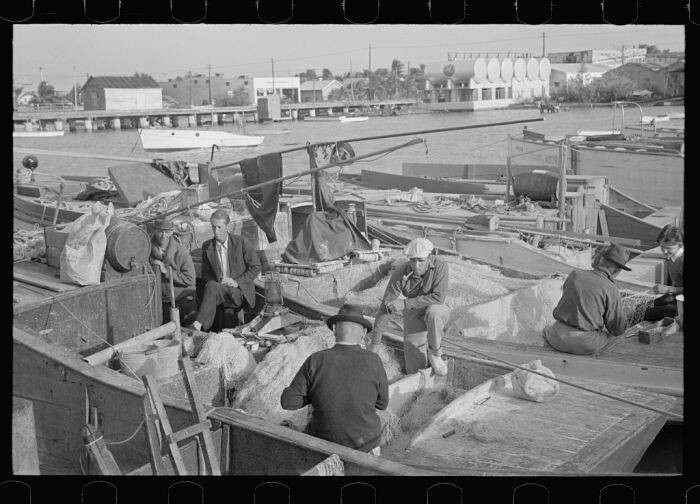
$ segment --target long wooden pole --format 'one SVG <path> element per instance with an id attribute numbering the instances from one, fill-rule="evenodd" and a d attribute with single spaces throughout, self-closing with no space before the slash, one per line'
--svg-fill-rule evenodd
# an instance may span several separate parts
<path id="1" fill-rule="evenodd" d="M 170 335 L 176 330 L 177 326 L 175 322 L 171 321 L 163 325 L 157 327 L 146 332 L 88 356 L 83 358 L 84 361 L 94 366 L 108 362 L 119 351 L 134 345 L 141 344 L 145 344 L 160 338 Z"/>
<path id="2" fill-rule="evenodd" d="M 516 369 L 522 370 L 577 388 L 615 400 L 672 417 L 677 419 L 683 421 L 683 415 L 663 410 L 603 392 L 580 385 L 555 377 L 550 376 L 531 369 L 526 368 L 502 359 L 497 358 L 482 352 L 470 348 L 454 341 L 450 341 L 450 344 L 467 351 L 481 356 L 507 365 Z"/>
<path id="3" fill-rule="evenodd" d="M 532 122 L 543 121 L 545 118 L 538 117 L 536 118 L 500 122 L 494 123 L 484 123 L 443 128 L 389 134 L 340 140 L 334 141 L 318 142 L 277 152 L 283 154 L 302 150 L 319 145 L 324 145 L 330 143 L 355 142 L 383 139 L 434 133 L 462 130 L 475 129 L 489 127 L 502 126 Z M 218 166 L 212 168 L 212 170 L 241 164 L 244 160 L 242 159 L 237 161 Z"/>
<path id="4" fill-rule="evenodd" d="M 351 163 L 355 161 L 394 151 L 403 148 L 415 145 L 424 142 L 418 138 L 397 146 L 378 150 L 367 154 L 346 159 L 319 167 L 304 171 L 246 187 L 234 192 L 222 195 L 199 202 L 193 206 L 198 206 L 207 203 L 220 200 L 221 198 L 245 194 L 257 189 L 286 180 L 318 172 L 333 167 Z M 189 204 L 184 208 L 176 209 L 153 216 L 140 222 L 142 224 L 170 215 L 185 212 L 191 208 Z"/>
<path id="5" fill-rule="evenodd" d="M 98 159 L 113 161 L 138 162 L 151 164 L 154 159 L 139 158 L 120 156 L 116 156 L 100 154 L 93 154 L 58 151 L 41 149 L 17 147 L 13 147 L 13 152 L 23 154 L 33 154 L 75 158 Z"/>

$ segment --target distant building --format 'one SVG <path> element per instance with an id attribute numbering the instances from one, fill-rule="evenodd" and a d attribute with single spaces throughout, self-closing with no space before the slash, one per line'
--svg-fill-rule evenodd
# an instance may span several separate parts
<path id="1" fill-rule="evenodd" d="M 684 89 L 684 60 L 670 65 L 663 65 L 647 63 L 628 63 L 605 73 L 606 77 L 609 75 L 628 78 L 634 83 L 634 88 L 638 90 L 647 90 L 662 96 L 668 96 L 682 94 Z"/>
<path id="2" fill-rule="evenodd" d="M 22 105 L 29 105 L 37 99 L 37 95 L 32 91 L 23 91 L 17 96 L 16 100 L 17 104 Z"/>
<path id="3" fill-rule="evenodd" d="M 228 98 L 232 98 L 237 95 L 245 99 L 245 104 L 257 104 L 257 98 L 274 93 L 282 96 L 282 101 L 298 103 L 300 98 L 300 83 L 298 77 L 285 77 L 265 78 L 243 76 L 235 78 L 226 77 L 221 74 L 216 74 L 210 78 L 200 74 L 184 77 L 178 77 L 158 84 L 162 87 L 164 94 L 174 99 L 179 103 L 186 106 L 191 105 L 198 106 L 210 104 L 210 96 L 213 104 L 220 105 Z"/>
<path id="4" fill-rule="evenodd" d="M 81 89 L 83 100 L 84 110 L 145 110 L 162 108 L 162 90 L 156 81 L 149 77 L 134 77 L 104 76 L 100 77 L 90 77 Z"/>
<path id="5" fill-rule="evenodd" d="M 335 79 L 325 80 L 314 80 L 312 79 L 301 84 L 301 96 L 302 102 L 311 102 L 315 101 L 317 102 L 328 101 L 328 98 L 331 92 L 337 89 L 341 89 L 343 85 Z"/>
<path id="6" fill-rule="evenodd" d="M 625 51 L 610 49 L 597 50 L 591 49 L 587 50 L 549 53 L 547 56 L 552 65 L 563 64 L 593 64 L 607 67 L 608 69 L 617 67 L 624 63 L 635 62 L 644 62 L 647 56 L 647 52 L 646 48 L 637 48 L 631 47 L 624 50 Z"/>
<path id="7" fill-rule="evenodd" d="M 609 68 L 601 65 L 574 63 L 567 63 L 563 64 L 551 64 L 550 83 L 550 90 L 554 93 L 564 90 L 570 81 L 577 78 L 580 74 L 584 85 L 589 83 L 594 79 L 602 76 Z"/>

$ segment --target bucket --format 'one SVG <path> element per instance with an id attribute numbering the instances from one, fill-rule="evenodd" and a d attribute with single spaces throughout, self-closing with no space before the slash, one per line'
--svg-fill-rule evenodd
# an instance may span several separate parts
<path id="1" fill-rule="evenodd" d="M 119 359 L 122 373 L 126 375 L 140 380 L 143 375 L 150 374 L 155 375 L 157 371 L 157 360 L 151 355 L 145 353 L 152 349 L 152 345 L 137 345 L 121 350 Z"/>
<path id="2" fill-rule="evenodd" d="M 128 222 L 112 217 L 110 224 L 106 229 L 107 241 L 105 255 L 110 264 L 115 270 L 123 272 L 130 271 L 133 264 L 143 265 L 147 263 L 151 252 L 151 243 L 148 234 L 140 227 Z"/>
<path id="3" fill-rule="evenodd" d="M 683 313 L 684 295 L 677 295 L 676 297 L 678 316 L 678 322 L 680 327 L 683 327 Z"/>
<path id="4" fill-rule="evenodd" d="M 152 342 L 152 349 L 145 354 L 149 357 L 155 358 L 156 362 L 155 378 L 158 380 L 166 379 L 179 373 L 178 360 L 181 355 L 181 345 L 179 340 L 164 339 Z"/>

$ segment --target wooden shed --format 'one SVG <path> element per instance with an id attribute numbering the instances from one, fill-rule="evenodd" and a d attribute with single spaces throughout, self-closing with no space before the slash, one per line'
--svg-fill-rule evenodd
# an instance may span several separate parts
<path id="1" fill-rule="evenodd" d="M 101 77 L 90 77 L 82 88 L 84 110 L 145 110 L 162 108 L 162 89 L 153 78 L 141 76 L 123 77 L 116 77 L 105 76 Z"/>

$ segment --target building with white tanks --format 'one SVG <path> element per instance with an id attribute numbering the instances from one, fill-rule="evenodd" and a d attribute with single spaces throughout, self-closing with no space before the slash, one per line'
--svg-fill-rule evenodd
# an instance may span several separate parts
<path id="1" fill-rule="evenodd" d="M 474 59 L 427 64 L 425 69 L 426 89 L 430 94 L 430 102 L 429 106 L 431 110 L 480 110 L 506 107 L 514 103 L 547 98 L 549 94 L 549 83 L 551 68 L 548 58 L 520 57 L 499 57 L 483 58 L 479 57 Z"/>

